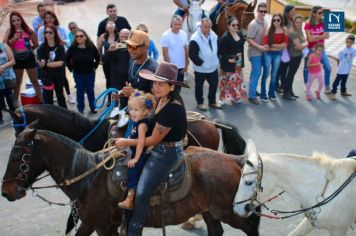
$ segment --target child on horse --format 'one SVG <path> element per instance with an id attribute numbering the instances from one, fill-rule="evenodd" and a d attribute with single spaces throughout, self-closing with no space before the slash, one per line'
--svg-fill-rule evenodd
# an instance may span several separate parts
<path id="1" fill-rule="evenodd" d="M 129 170 L 128 171 L 128 194 L 126 199 L 118 204 L 118 206 L 124 209 L 130 210 L 134 210 L 134 203 L 136 190 L 138 181 L 142 170 L 146 162 L 147 158 L 149 154 L 146 151 L 146 147 L 144 147 L 145 140 L 146 136 L 150 136 L 152 132 L 153 128 L 153 123 L 151 119 L 156 106 L 156 101 L 153 95 L 136 91 L 130 98 L 128 103 L 129 111 L 131 118 L 134 122 L 133 126 L 131 131 L 130 138 L 134 139 L 138 139 L 137 145 L 131 148 L 132 154 L 131 159 L 128 163 Z"/>

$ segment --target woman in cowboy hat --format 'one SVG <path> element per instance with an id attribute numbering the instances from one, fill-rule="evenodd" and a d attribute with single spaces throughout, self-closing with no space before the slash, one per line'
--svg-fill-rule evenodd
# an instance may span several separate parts
<path id="1" fill-rule="evenodd" d="M 158 67 L 155 74 L 147 70 L 140 70 L 140 76 L 146 79 L 153 81 L 153 93 L 158 100 L 158 104 L 155 113 L 155 117 L 156 123 L 151 136 L 145 139 L 145 146 L 154 146 L 150 156 L 147 161 L 143 169 L 137 186 L 135 204 L 135 209 L 129 222 L 128 231 L 128 235 L 141 235 L 145 221 L 150 209 L 150 199 L 153 192 L 157 188 L 160 183 L 168 177 L 169 171 L 176 161 L 183 157 L 183 150 L 182 141 L 185 134 L 187 123 L 185 108 L 182 98 L 176 90 L 176 86 L 189 87 L 185 84 L 176 80 L 178 71 L 177 66 L 163 61 Z M 116 141 L 116 147 L 121 149 L 130 146 L 137 146 L 137 139 L 127 139 L 121 138 Z"/>

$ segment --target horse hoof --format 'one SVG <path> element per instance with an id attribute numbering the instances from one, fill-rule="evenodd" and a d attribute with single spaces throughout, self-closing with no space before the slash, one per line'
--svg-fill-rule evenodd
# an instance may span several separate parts
<path id="1" fill-rule="evenodd" d="M 192 222 L 186 221 L 188 222 L 183 223 L 181 227 L 183 230 L 191 230 L 195 229 L 195 224 L 190 223 Z"/>

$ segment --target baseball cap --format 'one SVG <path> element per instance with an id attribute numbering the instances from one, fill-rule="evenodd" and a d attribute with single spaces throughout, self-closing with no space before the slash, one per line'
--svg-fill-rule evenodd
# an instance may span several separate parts
<path id="1" fill-rule="evenodd" d="M 148 46 L 149 44 L 149 38 L 148 34 L 140 30 L 132 30 L 130 35 L 129 36 L 128 40 L 126 40 L 126 43 L 133 46 L 146 45 Z"/>

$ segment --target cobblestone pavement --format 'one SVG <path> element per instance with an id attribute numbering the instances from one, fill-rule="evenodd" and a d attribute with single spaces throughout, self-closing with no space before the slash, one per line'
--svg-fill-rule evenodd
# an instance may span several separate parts
<path id="1" fill-rule="evenodd" d="M 356 118 L 355 96 L 356 92 L 356 70 L 352 71 L 348 84 L 349 91 L 355 95 L 346 99 L 338 96 L 338 101 L 330 101 L 324 94 L 321 101 L 307 102 L 304 97 L 304 90 L 301 67 L 295 81 L 295 91 L 301 97 L 295 102 L 286 101 L 279 98 L 277 102 L 270 102 L 257 106 L 244 102 L 225 107 L 224 110 L 210 110 L 204 114 L 209 117 L 225 120 L 237 126 L 244 138 L 253 138 L 260 152 L 283 152 L 310 155 L 315 149 L 336 157 L 344 157 L 350 149 L 355 148 Z M 28 196 L 16 202 L 9 202 L 0 197 L 0 236 L 37 235 L 63 235 L 65 225 L 69 211 L 68 207 L 49 206 L 39 199 L 34 197 L 28 191 Z M 117 2 L 119 14 L 127 17 L 131 25 L 135 26 L 142 21 L 147 23 L 151 36 L 159 47 L 159 37 L 169 26 L 169 18 L 175 9 L 172 1 L 160 0 L 131 0 Z M 96 40 L 96 32 L 98 21 L 105 17 L 105 7 L 109 0 L 89 0 L 61 5 L 54 8 L 60 17 L 61 24 L 66 26 L 69 21 L 74 20 L 91 35 L 92 39 Z M 280 221 L 262 219 L 260 230 L 262 236 L 286 235 L 301 221 L 301 215 L 288 220 Z M 0 128 L 0 176 L 3 176 L 10 150 L 10 146 L 14 139 L 13 131 L 9 124 L 10 118 L 6 116 L 7 126 Z M 189 232 L 181 230 L 179 226 L 168 226 L 167 231 L 168 235 L 178 236 L 185 235 L 207 235 L 206 227 L 203 221 L 200 221 L 196 230 Z M 182 93 L 188 110 L 195 110 L 196 104 L 194 97 L 194 80 L 190 69 L 188 76 L 191 89 L 183 89 Z M 300 207 L 290 196 L 286 194 L 272 204 L 273 208 L 293 210 Z M 68 202 L 67 197 L 59 190 L 53 189 L 40 192 L 51 200 L 59 202 Z M 18 8 L 26 14 L 26 20 L 30 23 L 35 13 L 35 2 L 26 2 Z M 96 95 L 104 89 L 104 76 L 100 67 L 97 71 L 96 88 Z M 225 235 L 245 235 L 240 231 L 224 225 Z M 144 235 L 154 236 L 161 235 L 161 230 L 149 228 L 144 230 Z M 214 4 L 215 0 L 205 0 L 204 9 L 209 9 Z M 246 60 L 244 73 L 246 79 L 250 71 L 250 63 Z M 315 230 L 310 236 L 329 235 L 325 231 Z M 51 179 L 45 179 L 40 185 L 51 183 Z M 355 231 L 349 230 L 348 235 L 356 235 Z M 0 27 L 0 36 L 4 31 L 4 26 Z M 75 106 L 70 106 L 71 110 L 76 110 Z M 335 78 L 335 69 L 331 77 Z M 72 91 L 74 91 L 72 79 L 71 82 Z M 333 60 L 333 69 L 336 65 Z"/>

